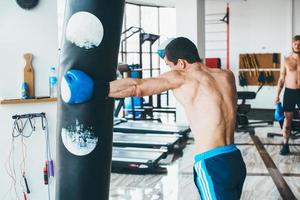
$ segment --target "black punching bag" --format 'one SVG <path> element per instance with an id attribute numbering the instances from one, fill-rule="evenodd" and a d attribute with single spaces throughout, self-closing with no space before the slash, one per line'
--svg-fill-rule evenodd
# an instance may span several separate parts
<path id="1" fill-rule="evenodd" d="M 124 0 L 67 0 L 65 10 L 62 46 L 60 58 L 60 67 L 59 82 L 60 90 L 58 100 L 57 142 L 56 171 L 56 200 L 104 200 L 109 199 L 109 190 L 111 166 L 112 144 L 113 114 L 113 99 L 107 98 L 108 88 L 108 83 L 116 78 L 116 69 L 123 17 L 124 5 Z"/>

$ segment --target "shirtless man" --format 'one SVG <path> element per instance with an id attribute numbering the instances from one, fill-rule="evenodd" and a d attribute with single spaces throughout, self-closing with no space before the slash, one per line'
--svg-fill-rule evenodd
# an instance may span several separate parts
<path id="1" fill-rule="evenodd" d="M 286 155 L 290 153 L 288 142 L 291 129 L 291 124 L 293 117 L 293 113 L 295 109 L 296 103 L 299 109 L 300 107 L 300 35 L 293 36 L 292 47 L 293 53 L 285 59 L 285 64 L 281 67 L 280 74 L 280 78 L 279 78 L 276 90 L 275 103 L 280 102 L 280 94 L 282 90 L 283 86 L 285 86 L 284 96 L 283 103 L 283 107 L 285 118 L 283 125 L 283 146 L 279 153 L 282 155 Z"/>
<path id="2" fill-rule="evenodd" d="M 171 70 L 155 78 L 135 79 L 127 78 L 110 82 L 109 97 L 119 98 L 133 96 L 147 96 L 161 93 L 167 90 L 172 90 L 176 99 L 184 107 L 186 116 L 194 136 L 196 153 L 194 167 L 194 180 L 202 199 L 229 199 L 234 200 L 240 198 L 242 188 L 246 173 L 245 165 L 240 152 L 234 144 L 234 134 L 236 114 L 236 90 L 234 76 L 232 72 L 218 69 L 211 69 L 202 64 L 196 46 L 186 38 L 180 37 L 173 40 L 166 46 L 164 54 L 164 60 Z"/>

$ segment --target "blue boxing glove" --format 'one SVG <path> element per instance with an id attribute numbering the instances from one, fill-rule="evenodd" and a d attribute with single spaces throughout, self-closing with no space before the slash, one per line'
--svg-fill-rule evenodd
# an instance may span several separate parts
<path id="1" fill-rule="evenodd" d="M 61 83 L 61 96 L 64 102 L 70 104 L 78 104 L 83 103 L 88 101 L 92 98 L 94 91 L 94 82 L 91 77 L 87 75 L 87 74 L 80 70 L 71 69 L 64 76 Z"/>
<path id="2" fill-rule="evenodd" d="M 284 113 L 283 108 L 281 102 L 277 102 L 279 103 L 276 103 L 275 109 L 274 116 L 275 121 L 280 121 L 284 120 Z"/>
<path id="3" fill-rule="evenodd" d="M 168 44 L 174 39 L 172 38 L 170 38 L 166 40 L 161 44 L 160 44 L 157 50 L 157 52 L 159 56 L 159 57 L 163 59 L 165 56 L 165 49 Z"/>

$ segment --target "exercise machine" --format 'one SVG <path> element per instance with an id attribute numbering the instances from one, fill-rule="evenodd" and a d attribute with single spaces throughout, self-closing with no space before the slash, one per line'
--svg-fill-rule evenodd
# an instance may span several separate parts
<path id="1" fill-rule="evenodd" d="M 256 92 L 245 91 L 241 91 L 237 92 L 238 100 L 241 100 L 241 103 L 237 105 L 237 110 L 236 129 L 239 130 L 243 130 L 252 127 L 256 127 L 265 126 L 271 125 L 273 124 L 273 120 L 260 120 L 253 122 L 249 122 L 248 116 L 247 115 L 251 110 L 251 105 L 246 103 L 246 100 L 251 100 L 256 99 L 256 96 L 263 86 L 264 85 L 261 85 Z M 260 124 L 264 124 L 265 125 L 260 125 Z"/>
<path id="2" fill-rule="evenodd" d="M 173 151 L 176 147 L 176 145 L 180 143 L 181 139 L 181 136 L 176 134 L 139 134 L 129 133 L 131 134 L 126 133 L 114 132 L 113 137 L 113 146 L 126 147 L 137 147 L 144 148 L 161 149 L 159 148 L 165 147 L 168 151 L 168 153 L 173 152 Z"/>
<path id="3" fill-rule="evenodd" d="M 187 138 L 189 131 L 190 133 L 190 128 L 187 126 L 183 126 L 172 124 L 165 124 L 148 121 L 129 121 L 121 123 L 120 123 L 114 126 L 114 131 L 116 132 L 131 133 L 138 133 L 143 134 L 147 133 L 166 134 L 177 134 L 182 136 L 183 138 Z"/>
<path id="4" fill-rule="evenodd" d="M 112 172 L 133 173 L 165 173 L 167 172 L 166 168 L 163 168 L 159 166 L 159 161 L 167 156 L 167 150 L 166 148 L 156 149 L 144 148 L 122 147 L 113 147 L 112 156 Z"/>

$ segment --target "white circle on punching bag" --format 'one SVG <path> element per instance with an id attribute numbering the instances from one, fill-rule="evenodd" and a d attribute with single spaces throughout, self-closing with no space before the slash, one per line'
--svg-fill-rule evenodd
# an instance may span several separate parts
<path id="1" fill-rule="evenodd" d="M 70 87 L 69 87 L 67 82 L 63 76 L 61 83 L 61 94 L 62 100 L 66 103 L 68 103 L 70 101 L 71 97 L 71 92 Z"/>
<path id="2" fill-rule="evenodd" d="M 88 128 L 84 127 L 84 125 L 79 123 L 77 119 L 74 124 L 72 124 L 65 128 L 62 128 L 61 133 L 62 141 L 67 150 L 71 153 L 78 156 L 82 156 L 86 155 L 90 153 L 94 150 L 97 145 L 98 141 L 98 137 L 94 133 L 92 128 Z"/>
<path id="3" fill-rule="evenodd" d="M 81 48 L 89 49 L 93 48 L 98 47 L 102 40 L 104 32 L 102 23 L 101 22 L 96 16 L 88 12 L 81 11 L 72 15 L 68 22 L 66 29 L 66 40 L 67 40 L 72 43 Z"/>

